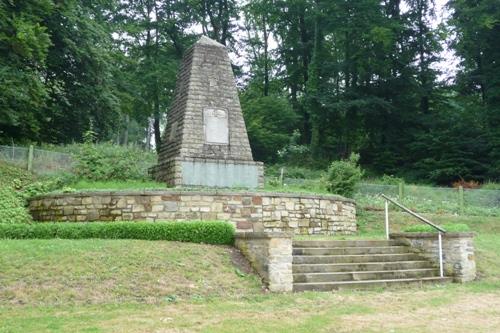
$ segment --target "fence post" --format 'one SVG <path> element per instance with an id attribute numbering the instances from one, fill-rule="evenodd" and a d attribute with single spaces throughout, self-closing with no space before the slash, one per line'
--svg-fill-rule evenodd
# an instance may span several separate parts
<path id="1" fill-rule="evenodd" d="M 398 187 L 399 196 L 399 200 L 403 200 L 404 198 L 404 184 L 403 182 L 399 182 Z"/>
<path id="2" fill-rule="evenodd" d="M 463 215 L 464 213 L 464 191 L 463 186 L 459 186 L 459 193 L 458 191 L 459 197 L 459 206 L 460 214 Z"/>
<path id="3" fill-rule="evenodd" d="M 32 172 L 33 161 L 33 157 L 34 149 L 33 145 L 31 145 L 29 146 L 28 155 L 27 170 L 30 172 Z"/>
<path id="4" fill-rule="evenodd" d="M 280 175 L 279 180 L 280 186 L 283 187 L 284 183 L 284 168 L 282 167 L 280 171 Z"/>

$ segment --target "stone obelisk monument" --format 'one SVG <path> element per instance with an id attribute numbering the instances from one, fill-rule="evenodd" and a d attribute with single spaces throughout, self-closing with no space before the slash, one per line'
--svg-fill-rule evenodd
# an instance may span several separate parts
<path id="1" fill-rule="evenodd" d="M 152 170 L 156 179 L 167 183 L 172 186 L 241 187 L 257 188 L 263 185 L 263 164 L 253 160 L 230 61 L 225 46 L 203 35 L 185 54 L 182 65 L 178 74 L 174 99 L 167 115 L 167 124 L 157 165 Z"/>

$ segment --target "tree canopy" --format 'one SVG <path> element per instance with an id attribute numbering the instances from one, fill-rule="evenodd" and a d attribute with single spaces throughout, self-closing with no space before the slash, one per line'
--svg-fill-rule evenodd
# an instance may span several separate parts
<path id="1" fill-rule="evenodd" d="M 135 143 L 159 148 L 161 132 L 172 100 L 178 67 L 184 51 L 203 33 L 225 45 L 240 61 L 234 64 L 246 122 L 255 159 L 270 163 L 300 163 L 323 168 L 332 160 L 346 158 L 355 152 L 360 154 L 360 163 L 372 173 L 389 174 L 446 184 L 458 179 L 485 181 L 500 179 L 500 3 L 496 0 L 450 0 L 447 4 L 448 17 L 439 23 L 434 2 L 430 0 L 140 0 L 29 0 L 19 1 L 7 0 L 0 3 L 0 143 L 65 143 L 82 141 L 87 130 L 95 131 L 98 140 L 124 144 Z M 442 52 L 444 47 L 452 51 L 460 63 L 450 78 L 440 70 L 447 65 Z M 287 157 L 287 147 L 293 143 L 302 156 Z"/>

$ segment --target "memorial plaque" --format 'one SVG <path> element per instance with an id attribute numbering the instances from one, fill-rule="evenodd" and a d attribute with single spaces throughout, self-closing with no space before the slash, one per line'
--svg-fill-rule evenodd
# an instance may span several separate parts
<path id="1" fill-rule="evenodd" d="M 205 108 L 203 111 L 204 131 L 205 137 L 205 142 L 211 144 L 229 144 L 229 139 L 228 116 L 227 111 L 221 109 L 211 108 Z"/>
<path id="2" fill-rule="evenodd" d="M 177 132 L 178 122 L 176 121 L 174 121 L 171 126 L 170 132 L 169 135 L 169 141 L 171 141 L 171 142 L 175 140 L 177 136 Z"/>

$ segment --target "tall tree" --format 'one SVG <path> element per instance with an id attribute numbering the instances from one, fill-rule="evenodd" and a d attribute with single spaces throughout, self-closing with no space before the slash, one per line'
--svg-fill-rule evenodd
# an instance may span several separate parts
<path id="1" fill-rule="evenodd" d="M 488 176 L 493 179 L 500 179 L 500 51 L 500 4 L 495 0 L 468 1 L 464 0 L 452 0 L 447 3 L 452 12 L 452 16 L 449 23 L 455 37 L 451 45 L 461 59 L 461 67 L 457 77 L 457 86 L 462 96 L 467 96 L 477 102 L 482 107 L 470 109 L 476 113 L 476 117 L 485 119 L 486 123 L 483 129 L 491 143 L 489 157 L 492 163 Z"/>
<path id="2" fill-rule="evenodd" d="M 0 2 L 0 137 L 0 141 L 14 140 L 29 141 L 38 139 L 41 131 L 40 119 L 44 116 L 40 111 L 45 104 L 48 96 L 43 76 L 46 66 L 46 57 L 51 44 L 50 35 L 43 23 L 43 19 L 51 13 L 54 6 L 51 0 L 29 0 L 21 2 L 5 1 Z"/>
<path id="3" fill-rule="evenodd" d="M 194 21 L 201 25 L 203 34 L 208 36 L 224 45 L 231 46 L 234 42 L 233 34 L 237 26 L 235 20 L 239 14 L 239 10 L 236 0 L 190 0 L 193 9 Z"/>
<path id="4" fill-rule="evenodd" d="M 98 6 L 86 1 L 69 0 L 71 1 L 58 2 L 51 14 L 45 17 L 44 23 L 51 38 L 51 44 L 46 61 L 47 65 L 44 74 L 45 84 L 50 97 L 44 110 L 43 125 L 45 129 L 41 136 L 42 141 L 55 143 L 60 142 L 81 141 L 83 134 L 89 127 L 92 121 L 99 139 L 108 139 L 114 134 L 114 125 L 119 114 L 117 99 L 111 74 L 114 65 L 111 60 L 111 37 L 103 11 L 112 2 L 103 2 Z"/>
<path id="5" fill-rule="evenodd" d="M 161 145 L 161 121 L 171 101 L 175 84 L 175 75 L 179 61 L 182 57 L 188 38 L 185 31 L 190 24 L 186 1 L 174 1 L 142 0 L 122 2 L 118 9 L 116 19 L 120 33 L 116 41 L 121 49 L 126 52 L 126 56 L 133 67 L 129 68 L 135 78 L 134 82 L 137 90 L 134 111 L 135 118 L 143 122 L 145 126 L 149 126 L 149 117 L 152 117 L 156 149 L 159 150 Z"/>

